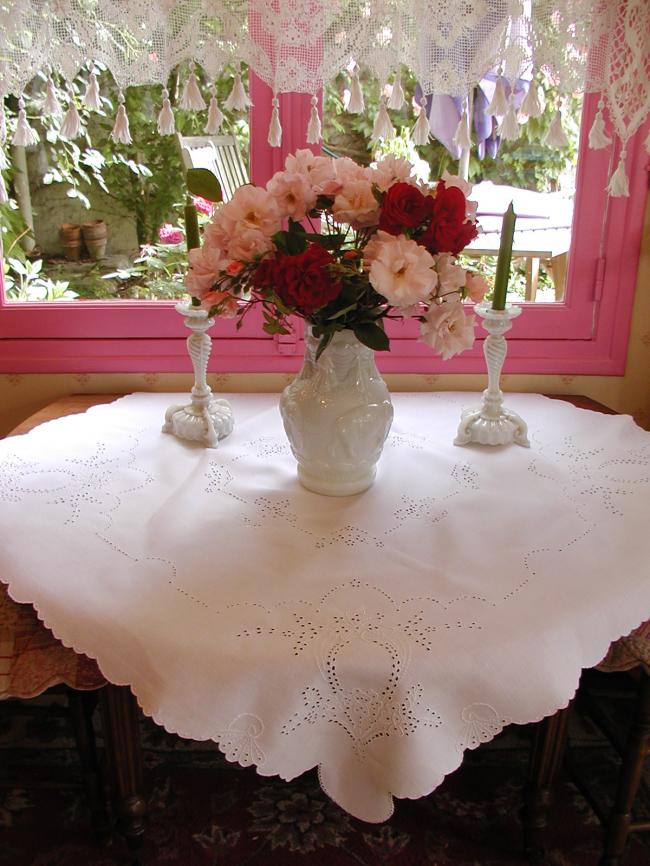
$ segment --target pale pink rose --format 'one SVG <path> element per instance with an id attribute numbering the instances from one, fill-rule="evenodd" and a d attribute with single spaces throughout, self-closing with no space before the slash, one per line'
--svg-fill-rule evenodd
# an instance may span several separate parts
<path id="1" fill-rule="evenodd" d="M 332 208 L 332 214 L 337 222 L 349 224 L 355 230 L 365 227 L 369 227 L 377 224 L 379 219 L 379 204 L 374 196 L 370 182 L 365 178 L 347 180 L 340 192 L 336 194 Z"/>
<path id="2" fill-rule="evenodd" d="M 208 311 L 214 306 L 219 305 L 220 308 L 217 315 L 223 318 L 232 318 L 237 315 L 238 305 L 237 301 L 228 291 L 209 291 L 202 296 L 201 301 L 201 308 Z"/>
<path id="3" fill-rule="evenodd" d="M 242 230 L 246 228 L 258 230 L 269 237 L 281 229 L 281 214 L 274 198 L 267 190 L 250 185 L 245 185 L 236 190 L 232 199 L 220 209 L 215 221 L 228 237 L 232 237 L 236 230 Z"/>
<path id="4" fill-rule="evenodd" d="M 185 278 L 185 284 L 189 292 L 193 296 L 201 298 L 211 290 L 221 273 L 221 263 L 226 264 L 219 256 L 220 251 L 209 250 L 204 247 L 190 250 L 189 255 L 189 268 Z"/>
<path id="5" fill-rule="evenodd" d="M 437 275 L 434 269 L 435 260 L 427 250 L 412 240 L 401 235 L 385 241 L 377 251 L 369 273 L 370 282 L 377 292 L 383 295 L 392 306 L 402 308 L 427 300 L 436 287 Z"/>
<path id="6" fill-rule="evenodd" d="M 341 187 L 341 182 L 337 180 L 334 165 L 334 161 L 331 157 L 317 156 L 310 150 L 306 149 L 299 149 L 293 154 L 286 157 L 285 167 L 288 172 L 301 174 L 307 178 L 312 188 L 317 194 L 321 193 L 331 195 L 338 191 Z"/>
<path id="7" fill-rule="evenodd" d="M 235 260 L 241 262 L 249 262 L 274 248 L 271 239 L 260 231 L 249 228 L 244 228 L 241 230 L 236 230 L 227 248 L 227 254 L 229 259 Z"/>
<path id="8" fill-rule="evenodd" d="M 184 236 L 181 229 L 169 223 L 166 223 L 160 227 L 158 232 L 161 243 L 166 244 L 179 244 L 183 242 Z"/>
<path id="9" fill-rule="evenodd" d="M 457 292 L 465 285 L 466 276 L 466 272 L 463 267 L 455 263 L 454 257 L 450 254 L 445 253 L 437 256 L 436 261 L 436 268 L 439 279 L 439 295 Z"/>
<path id="10" fill-rule="evenodd" d="M 385 242 L 390 241 L 394 236 L 382 230 L 377 230 L 366 245 L 363 252 L 363 270 L 369 271 L 380 250 L 381 250 Z"/>
<path id="11" fill-rule="evenodd" d="M 203 246 L 223 250 L 227 248 L 230 238 L 229 231 L 221 217 L 222 209 L 216 213 L 212 220 L 205 226 L 203 234 Z"/>
<path id="12" fill-rule="evenodd" d="M 445 169 L 441 177 L 447 187 L 457 187 L 462 191 L 467 199 L 470 195 L 474 186 L 459 176 L 452 175 Z"/>
<path id="13" fill-rule="evenodd" d="M 339 182 L 344 186 L 348 183 L 354 181 L 363 181 L 370 182 L 370 172 L 368 168 L 360 165 L 347 157 L 340 157 L 333 161 L 336 177 Z"/>
<path id="14" fill-rule="evenodd" d="M 477 303 L 482 301 L 488 289 L 488 285 L 487 281 L 483 275 L 471 271 L 467 271 L 466 274 L 465 286 L 467 295 L 472 302 Z"/>
<path id="15" fill-rule="evenodd" d="M 317 194 L 307 177 L 303 174 L 286 171 L 276 173 L 267 184 L 267 190 L 274 198 L 283 216 L 299 221 L 305 218 L 307 214 L 314 206 L 316 202 Z"/>
<path id="16" fill-rule="evenodd" d="M 386 156 L 381 160 L 377 162 L 375 166 L 371 168 L 371 178 L 373 183 L 383 192 L 396 183 L 399 182 L 409 183 L 415 185 L 417 180 L 412 175 L 412 167 L 411 163 L 404 159 L 395 156 L 391 154 Z"/>
<path id="17" fill-rule="evenodd" d="M 421 324 L 419 337 L 445 360 L 471 347 L 474 341 L 474 315 L 466 315 L 460 302 L 438 304 L 432 305 L 425 315 L 426 321 Z"/>

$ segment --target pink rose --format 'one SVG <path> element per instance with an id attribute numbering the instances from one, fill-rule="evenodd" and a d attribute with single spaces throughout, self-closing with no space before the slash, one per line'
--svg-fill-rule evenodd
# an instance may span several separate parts
<path id="1" fill-rule="evenodd" d="M 276 173 L 267 184 L 267 190 L 275 200 L 282 215 L 299 221 L 305 218 L 307 214 L 316 204 L 317 193 L 312 187 L 307 177 L 302 174 L 287 171 Z"/>
<path id="2" fill-rule="evenodd" d="M 222 263 L 226 262 L 220 258 L 220 251 L 211 250 L 204 247 L 190 250 L 189 257 L 190 266 L 185 278 L 185 284 L 190 294 L 195 297 L 201 298 L 210 291 L 220 276 Z"/>
<path id="3" fill-rule="evenodd" d="M 349 224 L 355 230 L 365 227 L 377 225 L 380 213 L 379 204 L 375 198 L 371 185 L 367 178 L 363 177 L 346 181 L 340 192 L 335 197 L 332 209 L 333 217 L 337 222 Z"/>
<path id="4" fill-rule="evenodd" d="M 445 360 L 471 347 L 474 341 L 474 315 L 465 315 L 462 303 L 458 301 L 432 305 L 425 315 L 426 321 L 420 325 L 420 338 Z"/>
<path id="5" fill-rule="evenodd" d="M 467 295 L 472 302 L 477 303 L 482 301 L 487 291 L 488 287 L 487 281 L 483 275 L 469 271 L 466 274 L 465 286 Z"/>
<path id="6" fill-rule="evenodd" d="M 245 185 L 236 190 L 231 200 L 221 207 L 213 222 L 218 225 L 219 231 L 229 238 L 233 238 L 237 232 L 247 229 L 255 229 L 270 237 L 282 228 L 282 217 L 276 201 L 267 190 L 249 185 Z"/>
<path id="7" fill-rule="evenodd" d="M 209 311 L 214 307 L 218 308 L 214 314 L 223 318 L 232 318 L 236 316 L 238 308 L 237 300 L 228 291 L 209 291 L 202 296 L 201 303 L 201 308 Z"/>
<path id="8" fill-rule="evenodd" d="M 416 180 L 412 175 L 412 165 L 406 160 L 395 156 L 391 154 L 378 161 L 375 167 L 371 169 L 372 173 L 372 182 L 377 186 L 380 191 L 384 192 L 395 183 L 399 182 L 415 184 Z"/>
<path id="9" fill-rule="evenodd" d="M 261 231 L 249 228 L 245 228 L 235 233 L 227 247 L 228 258 L 234 260 L 241 262 L 249 262 L 256 258 L 273 249 L 273 244 L 270 238 Z"/>
<path id="10" fill-rule="evenodd" d="M 386 298 L 390 305 L 400 308 L 407 307 L 429 299 L 437 284 L 437 275 L 434 269 L 435 260 L 422 246 L 400 234 L 397 238 L 392 236 L 378 247 L 369 274 L 369 280 L 375 290 Z"/>
<path id="11" fill-rule="evenodd" d="M 166 223 L 159 228 L 159 238 L 162 244 L 181 244 L 184 240 L 184 236 L 182 231 L 180 228 L 176 227 L 169 223 Z"/>

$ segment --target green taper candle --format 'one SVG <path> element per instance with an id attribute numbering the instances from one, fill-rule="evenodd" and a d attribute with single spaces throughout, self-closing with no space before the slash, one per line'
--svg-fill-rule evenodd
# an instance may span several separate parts
<path id="1" fill-rule="evenodd" d="M 516 218 L 512 201 L 503 216 L 499 252 L 494 285 L 492 309 L 497 310 L 504 310 L 505 308 L 510 271 L 511 260 Z"/>
<path id="2" fill-rule="evenodd" d="M 185 224 L 187 250 L 200 247 L 200 237 L 199 232 L 198 217 L 196 209 L 192 201 L 189 199 L 184 208 Z"/>

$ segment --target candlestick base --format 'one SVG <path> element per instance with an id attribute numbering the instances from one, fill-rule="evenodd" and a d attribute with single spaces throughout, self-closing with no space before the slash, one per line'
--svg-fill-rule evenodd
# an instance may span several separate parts
<path id="1" fill-rule="evenodd" d="M 234 415 L 230 404 L 226 399 L 208 397 L 207 399 L 193 397 L 192 402 L 185 405 L 173 405 L 168 408 L 165 414 L 165 422 L 162 428 L 163 432 L 171 433 L 179 438 L 199 442 L 208 447 L 217 447 L 219 441 L 227 436 L 232 432 L 234 425 Z"/>
<path id="2" fill-rule="evenodd" d="M 191 394 L 191 403 L 172 405 L 166 411 L 162 432 L 170 433 L 180 438 L 199 442 L 208 447 L 217 447 L 219 441 L 231 433 L 234 426 L 234 416 L 229 402 L 222 398 L 214 398 L 206 379 L 208 361 L 211 350 L 211 340 L 207 332 L 214 322 L 203 309 L 180 304 L 175 307 L 184 317 L 186 326 L 193 331 L 187 341 L 188 350 L 193 366 L 195 379 Z"/>
<path id="3" fill-rule="evenodd" d="M 474 312 L 483 319 L 483 325 L 489 335 L 484 342 L 484 350 L 488 371 L 488 387 L 483 393 L 483 399 L 480 408 L 463 410 L 454 445 L 462 446 L 473 443 L 494 446 L 514 443 L 526 447 L 530 446 L 527 433 L 527 425 L 516 412 L 503 407 L 503 394 L 499 386 L 500 373 L 507 353 L 507 344 L 504 335 L 512 326 L 510 321 L 521 314 L 521 308 L 509 305 L 503 310 L 494 310 L 486 303 L 475 305 Z"/>

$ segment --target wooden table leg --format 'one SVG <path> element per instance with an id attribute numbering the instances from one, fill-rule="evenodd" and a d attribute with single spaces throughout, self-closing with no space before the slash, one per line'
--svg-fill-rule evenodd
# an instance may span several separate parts
<path id="1" fill-rule="evenodd" d="M 599 866 L 618 866 L 629 832 L 633 830 L 631 810 L 641 780 L 645 759 L 650 748 L 650 676 L 644 672 L 639 687 L 635 713 L 629 733 L 619 777 L 614 805 L 605 832 L 604 851 Z"/>
<path id="2" fill-rule="evenodd" d="M 102 689 L 100 699 L 107 756 L 113 779 L 119 826 L 126 839 L 133 856 L 133 863 L 139 863 L 138 853 L 143 841 L 145 826 L 146 803 L 142 793 L 143 778 L 137 703 L 129 688 L 109 684 Z"/>
<path id="3" fill-rule="evenodd" d="M 97 691 L 78 691 L 70 689 L 68 693 L 68 703 L 73 729 L 81 764 L 83 782 L 91 813 L 92 826 L 98 842 L 104 845 L 108 840 L 110 825 L 102 776 L 97 755 L 93 723 L 93 715 L 97 702 Z"/>
<path id="4" fill-rule="evenodd" d="M 529 768 L 528 782 L 524 794 L 523 824 L 525 852 L 530 862 L 536 864 L 543 863 L 545 858 L 545 840 L 549 809 L 555 780 L 563 760 L 566 743 L 570 706 L 539 722 L 536 729 Z"/>
<path id="5" fill-rule="evenodd" d="M 535 301 L 538 287 L 539 277 L 540 259 L 537 257 L 527 257 L 525 268 L 526 279 L 525 294 L 525 300 L 533 302 Z"/>

